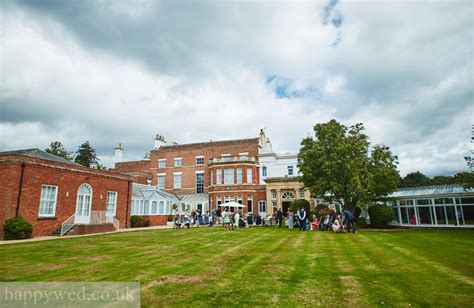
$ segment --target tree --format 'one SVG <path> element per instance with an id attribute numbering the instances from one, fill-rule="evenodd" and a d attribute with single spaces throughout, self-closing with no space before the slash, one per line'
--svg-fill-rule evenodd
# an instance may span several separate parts
<path id="1" fill-rule="evenodd" d="M 400 187 L 409 187 L 424 186 L 431 185 L 431 181 L 430 178 L 418 171 L 416 172 L 412 172 L 408 174 L 402 179 L 400 183 Z"/>
<path id="2" fill-rule="evenodd" d="M 454 179 L 454 183 L 459 184 L 464 186 L 462 187 L 466 190 L 474 188 L 474 173 L 472 172 L 459 172 L 453 177 Z"/>
<path id="3" fill-rule="evenodd" d="M 56 156 L 64 158 L 70 160 L 74 159 L 73 154 L 65 149 L 61 142 L 58 141 L 54 141 L 53 143 L 52 141 L 49 148 L 45 149 L 46 152 Z"/>
<path id="4" fill-rule="evenodd" d="M 90 144 L 89 141 L 87 141 L 84 143 L 78 148 L 77 155 L 75 158 L 75 162 L 84 166 L 89 167 L 90 167 L 92 162 L 97 162 L 98 160 L 95 150 Z"/>
<path id="5" fill-rule="evenodd" d="M 397 157 L 392 155 L 388 147 L 381 145 L 377 145 L 371 148 L 368 140 L 368 136 L 363 133 L 364 128 L 362 123 L 347 127 L 334 120 L 314 125 L 315 139 L 311 137 L 303 139 L 298 157 L 298 166 L 301 174 L 300 180 L 314 195 L 329 201 L 333 198 L 337 201 L 342 200 L 345 208 L 354 212 L 357 205 L 360 201 L 366 201 L 385 196 L 392 192 L 397 188 L 399 176 L 396 166 L 398 164 Z"/>

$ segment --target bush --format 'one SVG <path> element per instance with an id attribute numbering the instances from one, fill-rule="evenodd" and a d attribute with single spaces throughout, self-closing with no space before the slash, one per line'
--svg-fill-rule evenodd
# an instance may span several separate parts
<path id="1" fill-rule="evenodd" d="M 143 218 L 142 216 L 131 216 L 130 219 L 130 223 L 132 228 L 137 227 L 138 227 L 142 226 Z"/>
<path id="2" fill-rule="evenodd" d="M 173 215 L 169 214 L 171 215 L 168 215 L 167 220 L 169 222 L 173 222 L 174 220 L 174 219 Z"/>
<path id="3" fill-rule="evenodd" d="M 293 201 L 292 200 L 291 207 L 292 212 L 296 214 L 298 209 L 301 207 L 304 207 L 306 212 L 307 218 L 311 218 L 309 217 L 307 217 L 311 214 L 310 207 L 310 202 L 304 199 L 297 199 Z"/>
<path id="4" fill-rule="evenodd" d="M 4 227 L 4 240 L 26 239 L 31 237 L 33 229 L 32 225 L 27 221 L 20 217 L 16 217 L 6 221 Z"/>
<path id="5" fill-rule="evenodd" d="M 366 223 L 366 218 L 362 217 L 358 217 L 356 221 L 357 227 L 360 228 L 367 228 L 368 226 L 367 221 Z"/>
<path id="6" fill-rule="evenodd" d="M 388 224 L 392 221 L 394 217 L 392 209 L 385 205 L 377 204 L 368 208 L 368 210 L 370 218 L 370 223 L 372 227 L 378 228 L 382 228 L 387 227 Z"/>

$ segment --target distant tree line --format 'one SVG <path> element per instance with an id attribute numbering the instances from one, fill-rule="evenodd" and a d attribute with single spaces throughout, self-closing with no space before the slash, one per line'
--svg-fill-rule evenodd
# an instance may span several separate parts
<path id="1" fill-rule="evenodd" d="M 447 185 L 451 184 L 462 185 L 466 188 L 474 188 L 474 173 L 470 172 L 460 172 L 452 176 L 435 176 L 431 178 L 418 171 L 409 173 L 404 177 L 400 178 L 399 185 L 400 188 L 435 185 Z"/>
<path id="2" fill-rule="evenodd" d="M 79 146 L 77 152 L 71 152 L 66 149 L 60 141 L 55 141 L 51 143 L 49 148 L 45 149 L 47 153 L 70 160 L 89 168 L 95 165 L 97 169 L 105 170 L 107 168 L 100 164 L 96 154 L 95 150 L 90 144 L 88 140 Z"/>

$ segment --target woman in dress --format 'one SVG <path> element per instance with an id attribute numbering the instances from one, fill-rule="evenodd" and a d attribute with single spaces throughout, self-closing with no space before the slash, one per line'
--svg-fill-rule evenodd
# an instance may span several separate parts
<path id="1" fill-rule="evenodd" d="M 340 216 L 338 215 L 335 219 L 333 225 L 332 223 L 332 228 L 335 233 L 339 233 L 344 231 L 341 223 L 340 222 Z"/>
<path id="2" fill-rule="evenodd" d="M 222 213 L 223 220 L 224 230 L 228 231 L 229 229 L 230 220 L 229 213 L 227 210 L 227 208 L 224 208 L 224 211 Z"/>
<path id="3" fill-rule="evenodd" d="M 288 212 L 288 227 L 290 230 L 293 229 L 294 221 L 294 214 L 291 209 Z"/>

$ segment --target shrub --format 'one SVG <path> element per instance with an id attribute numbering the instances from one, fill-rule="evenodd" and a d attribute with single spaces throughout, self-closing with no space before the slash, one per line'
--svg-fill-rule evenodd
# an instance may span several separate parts
<path id="1" fill-rule="evenodd" d="M 362 217 L 358 217 L 356 221 L 357 227 L 360 228 L 367 228 L 368 226 L 367 221 L 366 223 L 366 218 Z"/>
<path id="2" fill-rule="evenodd" d="M 308 215 L 310 215 L 310 202 L 304 199 L 297 199 L 293 201 L 292 200 L 291 207 L 292 212 L 296 214 L 298 209 L 303 206 L 307 214 L 307 216 L 309 219 Z"/>
<path id="3" fill-rule="evenodd" d="M 169 214 L 171 215 L 168 215 L 167 220 L 169 222 L 173 222 L 174 220 L 174 219 L 173 215 Z"/>
<path id="4" fill-rule="evenodd" d="M 131 216 L 130 219 L 130 223 L 132 228 L 137 227 L 143 226 L 142 225 L 143 217 L 141 216 Z"/>
<path id="5" fill-rule="evenodd" d="M 370 218 L 370 223 L 372 227 L 378 228 L 382 228 L 387 227 L 388 224 L 392 221 L 394 217 L 393 212 L 391 208 L 385 205 L 380 204 L 376 204 L 368 208 L 368 210 Z"/>
<path id="6" fill-rule="evenodd" d="M 16 217 L 6 221 L 4 227 L 4 240 L 26 239 L 31 237 L 33 229 L 32 225 L 27 221 L 20 217 Z"/>

